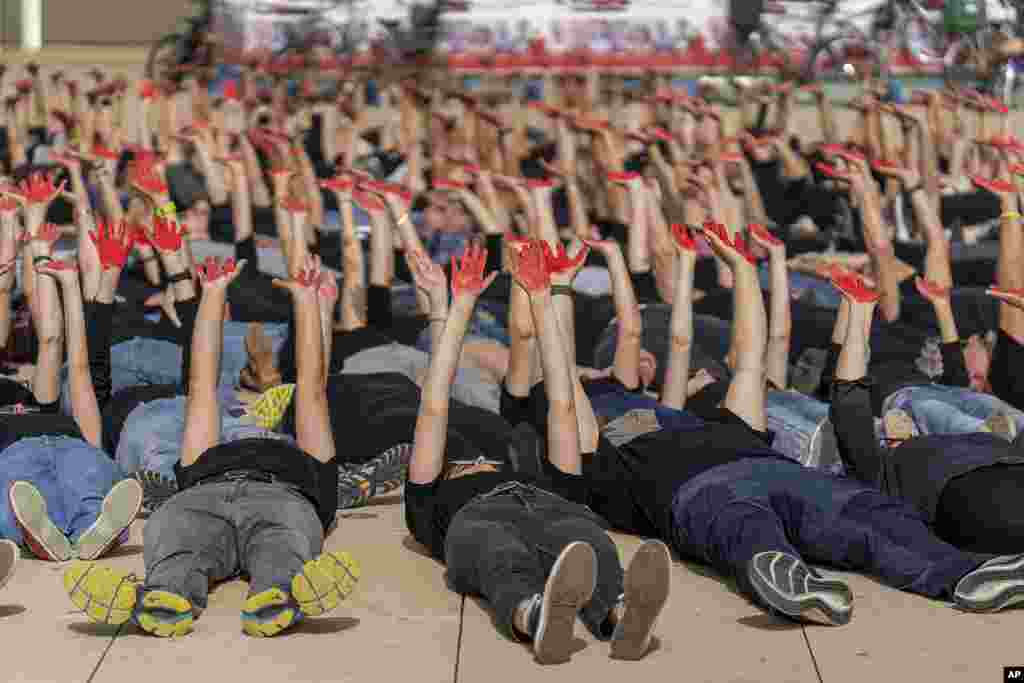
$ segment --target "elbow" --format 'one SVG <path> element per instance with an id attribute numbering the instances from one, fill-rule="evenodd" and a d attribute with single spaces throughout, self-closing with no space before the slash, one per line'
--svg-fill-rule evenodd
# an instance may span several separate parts
<path id="1" fill-rule="evenodd" d="M 642 338 L 643 329 L 642 318 L 639 311 L 635 309 L 631 313 L 620 318 L 619 325 L 618 334 L 621 340 L 638 342 Z"/>

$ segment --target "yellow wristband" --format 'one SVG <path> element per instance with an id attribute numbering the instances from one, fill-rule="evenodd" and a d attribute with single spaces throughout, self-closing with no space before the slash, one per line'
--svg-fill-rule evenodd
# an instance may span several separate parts
<path id="1" fill-rule="evenodd" d="M 165 217 L 170 218 L 176 216 L 176 206 L 173 202 L 169 202 L 164 205 L 156 208 L 154 214 L 158 217 Z"/>
<path id="2" fill-rule="evenodd" d="M 1022 218 L 1022 213 L 1015 211 L 1004 212 L 1000 217 L 1000 219 L 1016 219 L 1018 220 Z"/>

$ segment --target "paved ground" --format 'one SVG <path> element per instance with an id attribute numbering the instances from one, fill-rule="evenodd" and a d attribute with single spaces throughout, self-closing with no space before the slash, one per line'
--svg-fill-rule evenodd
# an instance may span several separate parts
<path id="1" fill-rule="evenodd" d="M 609 661 L 606 645 L 596 642 L 578 625 L 579 649 L 570 664 L 552 668 L 537 667 L 524 647 L 498 636 L 486 611 L 474 599 L 462 599 L 445 588 L 443 567 L 424 555 L 407 534 L 400 500 L 392 500 L 343 516 L 327 547 L 350 550 L 363 566 L 364 580 L 352 599 L 333 615 L 304 622 L 293 633 L 271 640 L 251 639 L 241 633 L 239 614 L 246 588 L 240 581 L 219 586 L 193 634 L 175 641 L 152 639 L 133 627 L 117 629 L 90 625 L 63 594 L 60 566 L 26 559 L 9 585 L 0 593 L 0 634 L 4 642 L 0 678 L 13 682 L 178 683 L 185 681 L 237 680 L 252 683 L 292 681 L 392 681 L 488 683 L 534 681 L 610 681 L 746 683 L 981 682 L 1002 680 L 1002 666 L 1024 665 L 1019 633 L 1024 629 L 1024 612 L 985 616 L 961 614 L 946 605 L 892 590 L 860 576 L 847 576 L 857 600 L 853 623 L 842 628 L 802 627 L 770 617 L 735 593 L 729 584 L 702 567 L 680 563 L 673 570 L 673 598 L 659 628 L 660 648 L 639 664 Z M 132 75 L 139 73 L 142 50 L 62 49 L 41 53 L 38 61 L 74 71 L 98 62 Z M 141 521 L 134 526 L 131 542 L 106 562 L 142 575 Z M 627 562 L 639 541 L 619 536 L 622 561 Z M 815 127 L 812 112 L 804 111 L 800 126 Z M 4 58 L 12 64 L 24 61 L 24 56 L 9 52 Z"/>

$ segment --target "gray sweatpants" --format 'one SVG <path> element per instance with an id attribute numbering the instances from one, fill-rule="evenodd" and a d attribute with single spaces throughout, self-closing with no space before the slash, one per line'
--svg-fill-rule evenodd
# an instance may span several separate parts
<path id="1" fill-rule="evenodd" d="M 243 573 L 250 576 L 250 596 L 276 586 L 290 593 L 291 579 L 300 572 L 304 564 L 321 553 L 324 539 L 323 527 L 311 502 L 295 489 L 285 484 L 240 481 L 207 484 L 191 487 L 177 494 L 160 507 L 144 527 L 145 589 L 169 591 L 186 598 L 198 609 L 206 608 L 210 583 L 227 579 Z"/>

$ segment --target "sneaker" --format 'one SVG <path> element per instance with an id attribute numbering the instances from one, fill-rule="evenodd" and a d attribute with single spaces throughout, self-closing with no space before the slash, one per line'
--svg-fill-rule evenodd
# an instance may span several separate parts
<path id="1" fill-rule="evenodd" d="M 958 582 L 954 591 L 954 603 L 963 610 L 974 612 L 995 612 L 1024 601 L 1024 555 L 994 557 L 965 576 Z"/>
<path id="2" fill-rule="evenodd" d="M 72 601 L 92 622 L 111 625 L 121 625 L 131 620 L 148 633 L 162 637 L 183 636 L 191 630 L 194 617 L 191 602 L 185 598 L 172 592 L 156 590 L 144 591 L 139 580 L 135 576 L 90 562 L 77 561 L 64 572 L 64 587 Z"/>
<path id="3" fill-rule="evenodd" d="M 2 589 L 13 575 L 20 556 L 20 549 L 17 544 L 12 541 L 5 539 L 0 539 L 0 589 Z"/>
<path id="4" fill-rule="evenodd" d="M 401 488 L 406 479 L 413 448 L 413 443 L 402 443 L 391 448 L 359 468 L 358 472 L 370 482 L 371 497 L 387 495 Z"/>
<path id="5" fill-rule="evenodd" d="M 883 421 L 885 437 L 886 441 L 892 446 L 896 446 L 907 440 L 912 438 L 917 435 L 916 426 L 911 416 L 905 411 L 901 409 L 893 409 L 886 412 Z"/>
<path id="6" fill-rule="evenodd" d="M 589 602 L 596 587 L 597 573 L 596 555 L 592 547 L 584 542 L 573 542 L 566 546 L 554 563 L 546 583 L 543 596 L 529 616 L 528 620 L 533 638 L 533 647 L 536 660 L 541 664 L 560 664 L 570 660 L 576 616 L 580 609 Z"/>
<path id="7" fill-rule="evenodd" d="M 167 478 L 157 472 L 147 470 L 136 472 L 136 479 L 142 487 L 143 494 L 142 501 L 142 514 L 147 516 L 151 515 L 164 503 L 178 492 L 177 480 Z"/>
<path id="8" fill-rule="evenodd" d="M 35 486 L 26 481 L 14 481 L 8 492 L 10 506 L 23 533 L 25 543 L 33 554 L 39 559 L 57 562 L 69 560 L 73 555 L 73 546 L 65 535 L 49 518 L 46 501 Z"/>
<path id="9" fill-rule="evenodd" d="M 748 575 L 758 596 L 775 611 L 796 620 L 829 625 L 843 625 L 851 620 L 853 608 L 853 594 L 844 582 L 824 578 L 798 558 L 780 551 L 769 551 L 756 554 L 748 566 Z"/>
<path id="10" fill-rule="evenodd" d="M 305 563 L 301 572 L 292 579 L 291 592 L 303 614 L 307 616 L 318 616 L 336 608 L 340 602 L 351 594 L 361 575 L 361 570 L 357 562 L 346 552 L 325 552 L 315 559 Z"/>
<path id="11" fill-rule="evenodd" d="M 981 430 L 988 433 L 998 436 L 1009 442 L 1013 442 L 1017 435 L 1017 428 L 1016 421 L 1010 416 L 1005 413 L 1000 411 L 991 415 L 985 420 Z"/>
<path id="12" fill-rule="evenodd" d="M 117 543 L 120 537 L 136 518 L 141 507 L 143 496 L 143 489 L 139 482 L 133 479 L 125 479 L 114 485 L 103 500 L 100 514 L 95 521 L 77 540 L 78 558 L 84 560 L 95 560 Z"/>
<path id="13" fill-rule="evenodd" d="M 373 492 L 372 484 L 368 478 L 355 469 L 349 469 L 341 464 L 338 474 L 338 497 L 337 510 L 346 510 L 363 507 L 368 504 Z"/>
<path id="14" fill-rule="evenodd" d="M 667 601 L 670 592 L 671 556 L 667 546 L 659 540 L 647 540 L 637 549 L 624 576 L 624 611 L 614 630 L 611 642 L 611 658 L 627 660 L 638 660 L 644 657 L 650 648 L 651 637 L 655 624 Z"/>

